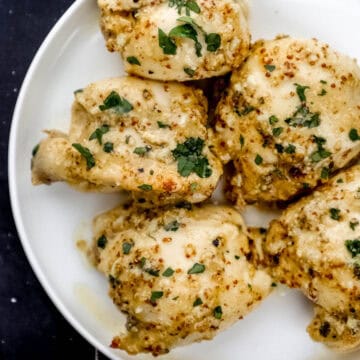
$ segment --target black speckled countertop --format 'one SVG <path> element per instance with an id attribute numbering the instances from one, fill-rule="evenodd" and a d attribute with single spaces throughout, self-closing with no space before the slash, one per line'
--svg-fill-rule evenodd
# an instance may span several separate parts
<path id="1" fill-rule="evenodd" d="M 99 353 L 68 324 L 51 302 L 37 280 L 25 256 L 15 228 L 11 212 L 8 190 L 7 158 L 9 133 L 12 115 L 21 84 L 32 59 L 47 34 L 59 18 L 71 4 L 74 0 L 59 0 L 55 1 L 31 0 L 16 1 L 12 0 L 0 0 L 0 42 L 1 46 L 0 61 L 1 76 L 0 97 L 0 184 L 1 188 L 0 195 L 0 277 L 0 359 L 8 360 L 17 359 L 34 359 L 38 360 L 47 359 L 107 359 Z"/>

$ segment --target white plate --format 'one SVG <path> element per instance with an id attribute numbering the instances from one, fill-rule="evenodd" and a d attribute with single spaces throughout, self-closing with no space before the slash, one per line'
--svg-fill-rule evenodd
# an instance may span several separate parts
<path id="1" fill-rule="evenodd" d="M 89 238 L 90 219 L 96 214 L 117 204 L 119 200 L 119 195 L 99 195 L 79 194 L 64 184 L 36 187 L 31 186 L 30 171 L 31 150 L 38 141 L 44 128 L 58 128 L 66 130 L 69 124 L 73 90 L 80 88 L 93 81 L 124 73 L 118 55 L 108 53 L 98 27 L 98 14 L 95 0 L 77 0 L 61 19 L 44 42 L 33 62 L 24 82 L 17 104 L 12 125 L 9 154 L 9 174 L 12 205 L 18 231 L 27 255 L 34 270 L 46 291 L 61 312 L 76 329 L 95 346 L 112 359 L 130 359 L 125 353 L 111 350 L 108 346 L 112 337 L 124 324 L 124 319 L 107 296 L 107 281 L 89 265 L 74 244 L 81 238 Z M 312 308 L 297 291 L 279 289 L 254 312 L 214 340 L 177 349 L 163 359 L 227 360 L 240 358 L 247 360 L 305 360 L 360 359 L 360 353 L 344 356 L 336 356 L 322 346 L 311 341 L 304 329 L 311 319 Z M 261 37 L 270 38 L 280 33 L 306 37 L 318 37 L 343 52 L 360 59 L 360 48 L 358 44 L 360 9 L 360 0 L 253 0 L 251 16 L 253 39 Z M 245 215 L 249 223 L 263 223 L 266 218 L 252 210 Z"/>

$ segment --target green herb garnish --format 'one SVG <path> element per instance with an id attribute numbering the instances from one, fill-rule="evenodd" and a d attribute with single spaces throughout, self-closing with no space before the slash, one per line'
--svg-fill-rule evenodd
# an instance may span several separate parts
<path id="1" fill-rule="evenodd" d="M 282 128 L 284 127 L 277 127 L 279 128 L 274 128 L 272 131 L 274 137 L 279 137 L 282 133 L 284 129 Z"/>
<path id="2" fill-rule="evenodd" d="M 255 164 L 259 166 L 260 165 L 263 163 L 263 159 L 258 153 L 255 158 Z"/>
<path id="3" fill-rule="evenodd" d="M 133 56 L 129 56 L 131 57 L 127 57 L 127 59 L 126 59 L 128 63 L 132 65 L 136 65 L 141 66 L 141 64 L 139 60 L 135 57 Z"/>
<path id="4" fill-rule="evenodd" d="M 354 129 L 354 128 L 350 130 L 349 135 L 350 140 L 354 142 L 360 140 L 360 137 L 358 133 L 357 129 Z"/>
<path id="5" fill-rule="evenodd" d="M 35 157 L 39 149 L 40 145 L 41 144 L 37 144 L 33 149 L 32 152 L 32 156 Z"/>
<path id="6" fill-rule="evenodd" d="M 105 111 L 110 109 L 115 111 L 118 114 L 125 114 L 133 110 L 133 106 L 124 98 L 120 96 L 117 92 L 113 91 L 109 94 L 109 95 L 104 101 L 103 105 L 100 105 L 99 108 L 101 111 Z"/>
<path id="7" fill-rule="evenodd" d="M 355 220 L 350 221 L 349 225 L 352 230 L 355 231 L 356 227 L 359 226 L 359 221 L 355 219 Z"/>
<path id="8" fill-rule="evenodd" d="M 87 165 L 87 170 L 89 170 L 95 166 L 96 165 L 95 160 L 92 154 L 88 148 L 84 147 L 81 144 L 75 143 L 71 145 L 83 156 L 86 161 Z"/>
<path id="9" fill-rule="evenodd" d="M 176 220 L 173 221 L 165 225 L 164 228 L 167 232 L 168 231 L 176 232 L 179 228 L 181 224 Z"/>
<path id="10" fill-rule="evenodd" d="M 345 241 L 345 245 L 348 251 L 351 253 L 352 257 L 355 257 L 359 255 L 360 253 L 360 239 L 356 239 L 354 240 L 347 240 Z"/>
<path id="11" fill-rule="evenodd" d="M 264 65 L 265 69 L 270 72 L 273 72 L 276 68 L 276 66 L 268 64 Z"/>
<path id="12" fill-rule="evenodd" d="M 107 242 L 107 238 L 103 235 L 102 236 L 98 238 L 97 243 L 97 247 L 104 249 L 106 246 Z"/>
<path id="13" fill-rule="evenodd" d="M 191 77 L 193 77 L 195 74 L 195 70 L 194 70 L 190 68 L 187 67 L 183 69 L 185 73 Z"/>
<path id="14" fill-rule="evenodd" d="M 320 177 L 322 178 L 320 179 L 329 179 L 330 175 L 330 169 L 327 167 L 323 167 L 321 173 Z"/>
<path id="15" fill-rule="evenodd" d="M 167 55 L 176 55 L 177 51 L 177 46 L 172 39 L 168 36 L 167 36 L 165 32 L 159 28 L 158 31 L 159 46 L 163 49 L 163 53 Z"/>
<path id="16" fill-rule="evenodd" d="M 124 242 L 122 245 L 122 249 L 124 254 L 127 255 L 129 254 L 131 249 L 133 246 L 133 244 L 128 242 Z"/>
<path id="17" fill-rule="evenodd" d="M 167 277 L 171 277 L 174 273 L 175 271 L 170 267 L 168 267 L 162 274 L 162 276 Z"/>
<path id="18" fill-rule="evenodd" d="M 152 291 L 150 300 L 152 303 L 156 303 L 156 299 L 157 300 L 163 297 L 163 291 Z"/>
<path id="19" fill-rule="evenodd" d="M 222 308 L 221 306 L 217 306 L 213 311 L 213 314 L 216 319 L 220 320 L 222 317 L 223 311 L 222 313 Z"/>
<path id="20" fill-rule="evenodd" d="M 169 128 L 170 128 L 170 126 L 160 121 L 157 121 L 158 127 L 162 129 Z"/>
<path id="21" fill-rule="evenodd" d="M 110 128 L 109 125 L 103 124 L 105 125 L 103 125 L 95 130 L 91 135 L 89 138 L 89 140 L 92 140 L 97 139 L 100 145 L 102 145 L 102 138 L 104 134 L 108 133 Z"/>
<path id="22" fill-rule="evenodd" d="M 113 152 L 114 147 L 113 143 L 109 142 L 106 142 L 103 147 L 104 152 L 109 153 Z"/>
<path id="23" fill-rule="evenodd" d="M 341 213 L 340 209 L 335 208 L 331 208 L 330 210 L 329 208 L 329 211 L 331 219 L 338 221 L 340 220 L 340 211 Z"/>
<path id="24" fill-rule="evenodd" d="M 221 45 L 221 37 L 219 34 L 215 33 L 210 33 L 205 36 L 205 41 L 207 45 L 207 50 L 211 52 L 216 52 L 219 48 Z"/>
<path id="25" fill-rule="evenodd" d="M 147 146 L 143 147 L 136 147 L 133 152 L 134 153 L 140 156 L 144 156 L 146 154 L 151 151 L 151 147 L 150 146 Z"/>
<path id="26" fill-rule="evenodd" d="M 202 305 L 203 303 L 201 299 L 202 298 L 198 298 L 194 301 L 193 306 L 194 307 L 196 307 Z"/>
<path id="27" fill-rule="evenodd" d="M 153 188 L 152 185 L 147 184 L 143 184 L 137 187 L 139 188 L 139 189 L 146 192 L 152 191 Z"/>
<path id="28" fill-rule="evenodd" d="M 199 274 L 204 272 L 205 270 L 205 265 L 197 263 L 195 263 L 192 268 L 188 270 L 188 274 Z"/>
<path id="29" fill-rule="evenodd" d="M 209 178 L 212 174 L 212 170 L 209 165 L 208 159 L 202 155 L 202 151 L 204 147 L 204 141 L 200 138 L 191 138 L 193 137 L 187 139 L 184 143 L 178 144 L 176 148 L 172 152 L 173 156 L 178 163 L 178 171 L 181 176 L 186 177 L 190 176 L 190 174 L 194 172 L 201 178 Z"/>

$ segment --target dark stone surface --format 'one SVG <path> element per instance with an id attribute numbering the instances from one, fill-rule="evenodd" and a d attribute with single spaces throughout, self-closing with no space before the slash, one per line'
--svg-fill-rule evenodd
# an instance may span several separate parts
<path id="1" fill-rule="evenodd" d="M 8 360 L 17 359 L 64 359 L 69 358 L 96 359 L 95 349 L 84 340 L 64 319 L 51 302 L 35 277 L 25 256 L 16 232 L 11 213 L 8 191 L 7 174 L 7 156 L 8 138 L 12 115 L 19 89 L 32 59 L 43 40 L 57 20 L 71 4 L 72 0 L 45 1 L 41 0 L 0 0 L 0 42 L 1 46 L 0 61 L 1 77 L 0 100 L 0 184 L 1 188 L 0 195 L 0 301 L 0 359 Z"/>

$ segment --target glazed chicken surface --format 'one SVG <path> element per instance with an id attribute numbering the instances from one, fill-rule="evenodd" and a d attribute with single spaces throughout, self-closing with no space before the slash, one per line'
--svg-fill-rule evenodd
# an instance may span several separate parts
<path id="1" fill-rule="evenodd" d="M 256 269 L 247 259 L 250 253 L 246 227 L 241 216 L 233 209 L 225 206 L 204 205 L 191 208 L 143 209 L 120 207 L 98 216 L 94 221 L 95 258 L 98 269 L 108 277 L 110 284 L 110 296 L 121 311 L 127 314 L 127 333 L 117 335 L 112 342 L 112 347 L 125 350 L 131 354 L 147 352 L 157 355 L 165 353 L 176 346 L 198 341 L 211 339 L 220 331 L 228 327 L 246 315 L 269 294 L 271 287 L 271 278 L 264 271 Z"/>
<path id="2" fill-rule="evenodd" d="M 224 163 L 233 162 L 235 171 L 230 180 L 230 198 L 239 203 L 286 201 L 303 192 L 329 180 L 335 171 L 342 168 L 360 153 L 360 70 L 355 60 L 334 51 L 329 46 L 314 39 L 306 40 L 287 37 L 279 37 L 274 40 L 257 42 L 252 48 L 249 56 L 243 66 L 233 73 L 230 86 L 217 109 L 214 137 L 216 152 Z"/>
<path id="3" fill-rule="evenodd" d="M 170 203 L 179 201 L 200 202 L 210 197 L 222 173 L 221 163 L 211 152 L 207 144 L 207 102 L 201 91 L 180 84 L 149 81 L 128 77 L 104 80 L 94 83 L 76 93 L 72 111 L 72 121 L 69 134 L 65 134 L 58 131 L 48 131 L 48 137 L 35 149 L 32 164 L 32 178 L 34 184 L 47 184 L 58 181 L 65 181 L 82 190 L 89 191 L 112 192 L 122 190 L 131 191 L 138 202 L 148 204 Z"/>
<path id="4" fill-rule="evenodd" d="M 239 66 L 248 54 L 250 41 L 247 17 L 247 5 L 245 0 L 202 0 L 138 1 L 98 0 L 98 4 L 101 11 L 101 27 L 109 50 L 119 52 L 124 60 L 125 69 L 128 73 L 158 80 L 170 80 L 183 81 L 207 78 L 222 75 Z"/>
<path id="5" fill-rule="evenodd" d="M 309 326 L 308 331 L 313 339 L 324 343 L 332 348 L 342 351 L 354 350 L 360 346 L 360 166 L 355 166 L 333 178 L 329 183 L 318 189 L 311 195 L 290 206 L 279 219 L 272 222 L 267 235 L 265 251 L 272 259 L 272 274 L 275 280 L 283 283 L 292 288 L 299 288 L 311 300 L 316 304 L 315 311 L 315 317 Z"/>

